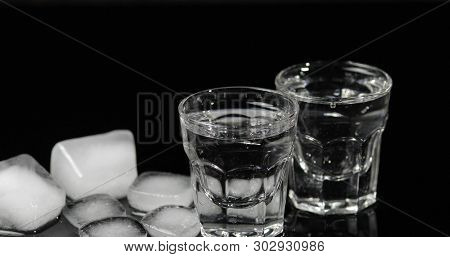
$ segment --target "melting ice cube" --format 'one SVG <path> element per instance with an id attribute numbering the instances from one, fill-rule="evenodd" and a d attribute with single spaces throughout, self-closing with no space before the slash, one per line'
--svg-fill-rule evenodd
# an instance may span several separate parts
<path id="1" fill-rule="evenodd" d="M 78 228 L 91 222 L 109 217 L 113 217 L 126 216 L 126 210 L 119 201 L 106 194 L 96 194 L 81 199 L 67 204 L 67 205 L 63 210 L 63 214 L 68 221 L 74 226 Z"/>
<path id="2" fill-rule="evenodd" d="M 126 196 L 127 190 L 137 176 L 136 163 L 136 155 L 133 134 L 127 130 L 117 130 L 108 133 L 67 140 L 57 143 L 52 150 L 51 163 L 51 172 L 54 179 L 65 189 L 68 196 L 73 199 L 76 200 L 89 195 L 98 194 L 108 194 L 116 198 L 121 198 Z"/>
<path id="3" fill-rule="evenodd" d="M 168 205 L 169 206 L 164 206 L 157 209 L 143 217 L 141 222 L 147 230 L 150 235 L 156 237 L 193 237 L 197 236 L 200 232 L 200 222 L 197 214 L 194 209 L 182 206 Z"/>
<path id="4" fill-rule="evenodd" d="M 148 212 L 164 205 L 179 205 L 189 207 L 193 201 L 193 192 L 190 179 L 188 176 L 181 175 L 165 172 L 145 172 L 139 176 L 129 189 L 127 197 L 131 207 L 138 211 L 133 214 L 139 215 L 143 215 Z"/>
<path id="5" fill-rule="evenodd" d="M 2 230 L 7 230 L 21 232 L 32 232 L 44 226 L 57 218 L 65 204 L 66 193 L 52 180 L 49 174 L 33 157 L 23 154 L 7 160 L 0 162 L 0 235 Z M 11 234 L 6 232 L 4 234 Z"/>
<path id="6" fill-rule="evenodd" d="M 82 237 L 146 237 L 147 233 L 145 229 L 141 223 L 129 217 L 113 217 L 95 221 L 81 227 L 78 234 Z"/>

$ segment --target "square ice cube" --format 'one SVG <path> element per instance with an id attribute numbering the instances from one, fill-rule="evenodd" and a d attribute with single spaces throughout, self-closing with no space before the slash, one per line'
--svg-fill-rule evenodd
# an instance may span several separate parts
<path id="1" fill-rule="evenodd" d="M 51 163 L 51 173 L 54 179 L 65 189 L 67 194 L 71 199 L 76 200 L 89 195 L 98 194 L 108 194 L 116 198 L 122 198 L 126 196 L 128 188 L 137 176 L 136 163 L 136 154 L 133 134 L 127 130 L 117 130 L 106 133 L 67 140 L 57 143 L 52 150 Z"/>
<path id="2" fill-rule="evenodd" d="M 0 235 L 2 229 L 23 232 L 32 232 L 44 226 L 57 218 L 65 204 L 66 195 L 63 189 L 58 186 L 52 179 L 49 173 L 31 156 L 23 154 L 4 161 L 0 162 Z"/>

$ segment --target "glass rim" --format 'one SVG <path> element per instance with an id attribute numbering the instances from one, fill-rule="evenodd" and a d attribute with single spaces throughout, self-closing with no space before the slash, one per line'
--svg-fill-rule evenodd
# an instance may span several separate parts
<path id="1" fill-rule="evenodd" d="M 262 124 L 250 125 L 243 127 L 236 128 L 228 125 L 220 124 L 214 124 L 210 122 L 203 122 L 195 119 L 191 119 L 187 118 L 187 113 L 183 109 L 186 102 L 194 97 L 207 93 L 212 93 L 213 91 L 226 90 L 240 89 L 244 89 L 269 93 L 280 96 L 288 102 L 292 107 L 292 111 L 288 113 L 288 115 L 279 120 L 277 120 L 273 123 L 282 124 L 297 120 L 297 116 L 299 111 L 299 107 L 296 101 L 295 101 L 285 93 L 281 91 L 249 86 L 223 86 L 225 87 L 220 87 L 203 90 L 199 91 L 188 96 L 183 99 L 178 106 L 178 110 L 180 117 L 183 121 L 195 126 L 206 126 L 214 128 L 225 128 L 230 131 L 236 131 L 245 130 L 249 128 L 267 127 L 269 124 Z"/>
<path id="2" fill-rule="evenodd" d="M 299 101 L 311 103 L 328 104 L 348 104 L 365 102 L 376 99 L 390 93 L 393 82 L 391 76 L 386 72 L 378 67 L 362 63 L 350 61 L 345 61 L 329 62 L 321 60 L 316 61 L 305 62 L 292 65 L 280 71 L 275 78 L 275 84 L 278 90 L 286 93 L 295 98 Z M 312 66 L 310 65 L 318 65 L 318 71 L 324 69 L 321 67 L 326 67 L 334 65 L 338 65 L 341 67 L 347 65 L 367 71 L 379 73 L 383 77 L 385 84 L 381 90 L 377 92 L 369 93 L 363 96 L 356 96 L 341 98 L 333 100 L 328 97 L 308 96 L 302 96 L 287 89 L 288 87 L 282 81 L 285 74 L 290 71 L 304 67 Z M 300 80 L 306 80 L 310 75 L 315 73 L 314 69 L 310 74 L 300 75 L 299 74 Z M 354 72 L 359 72 L 365 74 L 360 71 L 351 71 Z"/>

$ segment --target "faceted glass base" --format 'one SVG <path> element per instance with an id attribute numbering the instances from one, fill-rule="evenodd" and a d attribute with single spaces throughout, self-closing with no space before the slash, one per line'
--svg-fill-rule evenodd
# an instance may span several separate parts
<path id="1" fill-rule="evenodd" d="M 321 200 L 317 198 L 298 198 L 294 191 L 289 190 L 289 196 L 290 200 L 294 207 L 300 210 L 317 214 L 322 215 L 337 215 L 354 214 L 368 207 L 376 202 L 376 193 L 371 193 L 360 197 L 355 199 L 351 199 L 349 198 L 341 200 Z"/>
<path id="2" fill-rule="evenodd" d="M 283 220 L 272 222 L 267 224 L 261 225 L 251 225 L 241 224 L 237 225 L 229 224 L 203 224 L 201 230 L 202 236 L 207 237 L 273 237 L 278 235 L 283 232 Z"/>

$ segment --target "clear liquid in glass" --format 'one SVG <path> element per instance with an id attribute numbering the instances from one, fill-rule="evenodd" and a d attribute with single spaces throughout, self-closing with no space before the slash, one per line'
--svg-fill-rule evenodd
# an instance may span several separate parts
<path id="1" fill-rule="evenodd" d="M 202 236 L 275 236 L 283 231 L 283 223 L 287 185 L 287 177 L 292 168 L 293 162 L 292 156 L 295 133 L 295 126 L 261 127 L 255 130 L 251 128 L 245 131 L 245 135 L 236 135 L 228 129 L 222 130 L 218 129 L 210 130 L 200 127 L 191 127 L 186 124 L 182 124 L 185 150 L 190 160 L 192 183 L 194 187 L 194 201 L 202 226 Z M 256 110 L 242 109 L 233 109 L 191 113 L 189 118 L 201 121 L 228 126 L 245 127 L 249 124 L 275 124 L 278 119 L 283 118 L 278 116 L 280 110 L 270 107 Z"/>
<path id="2" fill-rule="evenodd" d="M 320 214 L 347 214 L 354 213 L 376 202 L 376 194 L 381 137 L 388 115 L 389 94 L 369 99 L 363 97 L 379 90 L 376 81 L 363 81 L 351 83 L 340 81 L 335 83 L 318 81 L 309 83 L 306 88 L 302 84 L 296 93 L 295 84 L 290 86 L 290 91 L 300 95 L 317 96 L 330 95 L 330 102 L 319 102 L 299 100 L 299 117 L 297 127 L 297 139 L 295 144 L 294 165 L 294 171 L 289 179 L 290 187 L 288 195 L 295 206 L 299 209 Z M 333 101 L 334 96 L 337 99 L 354 99 L 346 102 Z"/>

